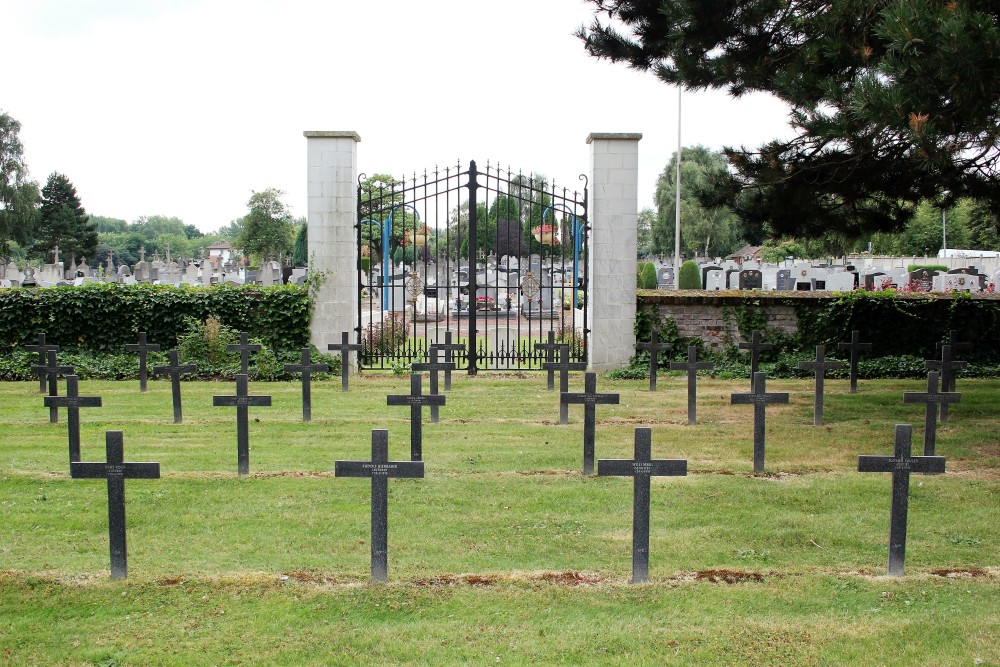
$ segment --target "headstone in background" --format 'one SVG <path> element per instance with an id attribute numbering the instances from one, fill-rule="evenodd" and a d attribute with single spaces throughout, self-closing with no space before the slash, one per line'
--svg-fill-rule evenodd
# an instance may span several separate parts
<path id="1" fill-rule="evenodd" d="M 940 361 L 931 360 L 925 361 L 925 368 L 931 370 L 938 370 L 940 373 L 942 392 L 951 392 L 955 391 L 955 381 L 956 371 L 963 369 L 969 364 L 965 361 L 954 360 L 952 354 L 952 347 L 949 345 L 941 345 L 940 349 L 942 357 Z M 940 410 L 940 418 L 942 423 L 947 422 L 949 417 L 948 410 L 948 403 L 942 403 Z"/>
<path id="2" fill-rule="evenodd" d="M 164 366 L 154 366 L 154 375 L 161 374 L 166 374 L 170 376 L 171 380 L 171 388 L 174 424 L 182 423 L 182 410 L 180 376 L 186 373 L 192 373 L 197 371 L 197 365 L 181 365 L 179 361 L 179 352 L 176 347 L 169 352 L 169 364 Z"/>
<path id="3" fill-rule="evenodd" d="M 597 374 L 589 371 L 585 376 L 585 391 L 581 393 L 561 393 L 561 404 L 583 404 L 585 417 L 584 434 L 584 453 L 583 474 L 588 475 L 593 474 L 594 468 L 596 417 L 596 404 L 619 404 L 619 394 L 597 394 L 596 389 Z"/>
<path id="4" fill-rule="evenodd" d="M 69 374 L 66 378 L 67 386 L 67 397 L 48 396 L 43 399 L 46 407 L 67 408 L 69 459 L 70 463 L 80 461 L 80 431 L 79 408 L 84 407 L 102 407 L 102 397 L 90 396 L 79 396 L 78 376 Z"/>
<path id="5" fill-rule="evenodd" d="M 852 330 L 851 342 L 842 342 L 838 343 L 838 349 L 842 351 L 848 351 L 849 355 L 850 371 L 850 393 L 857 393 L 858 364 L 860 353 L 870 351 L 872 346 L 871 343 L 860 343 L 860 332 L 857 330 Z"/>
<path id="6" fill-rule="evenodd" d="M 813 370 L 815 378 L 814 419 L 814 425 L 818 426 L 823 424 L 823 409 L 825 372 L 829 370 L 835 370 L 843 367 L 843 363 L 834 361 L 825 361 L 825 345 L 816 345 L 816 360 L 809 362 L 799 362 L 798 368 L 802 370 Z"/>
<path id="7" fill-rule="evenodd" d="M 891 472 L 893 476 L 889 543 L 888 572 L 889 576 L 903 576 L 904 572 L 910 472 L 945 473 L 945 458 L 934 456 L 911 456 L 912 425 L 906 424 L 897 424 L 895 428 L 894 457 L 862 455 L 858 457 L 858 472 Z"/>
<path id="8" fill-rule="evenodd" d="M 444 352 L 444 362 L 447 364 L 452 364 L 452 367 L 445 369 L 445 376 L 444 391 L 451 391 L 451 381 L 452 371 L 456 364 L 456 357 L 454 353 L 466 350 L 466 345 L 452 342 L 452 331 L 445 331 L 445 342 L 432 344 L 430 349 L 437 349 Z"/>
<path id="9" fill-rule="evenodd" d="M 565 393 L 569 391 L 569 370 L 586 370 L 586 364 L 581 362 L 573 363 L 569 363 L 569 346 L 567 345 L 559 349 L 560 362 L 543 363 L 541 367 L 545 370 L 559 371 L 560 375 L 560 393 Z M 560 424 L 568 424 L 568 405 L 560 402 Z"/>
<path id="10" fill-rule="evenodd" d="M 259 352 L 263 347 L 258 344 L 250 344 L 248 341 L 248 334 L 245 330 L 240 333 L 240 344 L 227 344 L 227 350 L 232 351 L 239 351 L 241 358 L 241 374 L 248 375 L 248 370 L 249 356 L 250 352 Z"/>
<path id="11" fill-rule="evenodd" d="M 543 367 L 545 363 L 554 363 L 557 352 L 563 346 L 568 348 L 568 344 L 555 342 L 555 332 L 551 330 L 548 333 L 548 338 L 546 343 L 535 343 L 533 347 L 536 352 L 540 350 L 545 352 Z M 554 377 L 555 371 L 552 367 L 547 369 L 547 391 L 554 391 Z"/>
<path id="12" fill-rule="evenodd" d="M 763 281 L 761 271 L 756 269 L 745 269 L 740 271 L 738 281 L 739 289 L 744 290 L 755 289 L 759 290 L 763 288 Z"/>
<path id="13" fill-rule="evenodd" d="M 328 344 L 328 350 L 341 352 L 342 391 L 347 392 L 349 389 L 350 352 L 354 351 L 360 354 L 362 347 L 360 344 L 354 344 L 349 342 L 349 334 L 345 330 L 342 334 L 342 343 Z"/>
<path id="14" fill-rule="evenodd" d="M 454 369 L 454 364 L 449 362 L 442 362 L 438 361 L 439 350 L 432 345 L 429 351 L 430 361 L 421 363 L 414 363 L 410 366 L 413 371 L 424 372 L 429 372 L 429 395 L 439 395 L 439 372 L 451 373 L 449 372 Z M 439 420 L 439 406 L 436 404 L 431 404 L 430 412 L 431 422 L 436 424 Z"/>
<path id="15" fill-rule="evenodd" d="M 656 391 L 658 367 L 659 363 L 658 358 L 660 350 L 671 351 L 673 346 L 668 343 L 660 343 L 659 338 L 659 331 L 657 327 L 653 327 L 651 333 L 651 337 L 649 342 L 640 342 L 635 345 L 639 349 L 646 350 L 650 352 L 649 373 L 649 391 Z"/>
<path id="16" fill-rule="evenodd" d="M 688 377 L 687 389 L 688 405 L 688 424 L 692 425 L 696 423 L 696 402 L 697 370 L 710 370 L 715 366 L 710 362 L 697 362 L 697 346 L 688 346 L 688 353 L 687 362 L 670 362 L 670 369 L 687 371 Z"/>
<path id="17" fill-rule="evenodd" d="M 307 422 L 311 421 L 311 372 L 328 372 L 330 367 L 326 364 L 315 364 L 311 362 L 311 349 L 307 347 L 301 349 L 301 364 L 285 364 L 284 371 L 288 373 L 301 373 L 303 412 L 303 421 Z"/>
<path id="18" fill-rule="evenodd" d="M 62 366 L 57 365 L 57 351 L 50 348 L 47 352 L 47 362 L 45 366 L 39 365 L 32 366 L 32 373 L 43 377 L 47 380 L 49 397 L 54 397 L 58 395 L 58 375 L 68 376 L 74 373 L 74 369 L 72 365 Z M 58 407 L 54 405 L 49 406 L 50 414 L 50 423 L 58 423 Z"/>
<path id="19" fill-rule="evenodd" d="M 126 351 L 138 353 L 139 359 L 140 392 L 147 392 L 147 387 L 148 372 L 147 363 L 147 353 L 151 351 L 159 351 L 162 347 L 158 344 L 147 343 L 145 330 L 138 332 L 138 343 L 125 345 Z"/>
<path id="20" fill-rule="evenodd" d="M 411 457 L 411 461 L 422 461 L 422 408 L 426 406 L 444 405 L 446 401 L 445 395 L 422 395 L 422 374 L 415 373 L 411 375 L 411 391 L 409 395 L 387 395 L 387 406 L 410 406 Z"/>
<path id="21" fill-rule="evenodd" d="M 745 394 L 735 393 L 731 395 L 731 404 L 752 404 L 754 408 L 754 444 L 753 448 L 754 468 L 755 473 L 764 473 L 765 458 L 766 404 L 784 404 L 789 402 L 789 393 L 766 393 L 766 373 L 755 373 L 752 392 Z"/>
<path id="22" fill-rule="evenodd" d="M 58 352 L 60 346 L 54 345 L 46 344 L 46 335 L 43 331 L 37 334 L 37 343 L 25 346 L 25 350 L 29 352 L 36 352 L 38 355 L 38 365 L 42 366 L 46 364 L 48 351 L 51 350 Z M 39 393 L 44 393 L 46 389 L 46 383 L 47 375 L 44 373 L 39 373 Z"/>
<path id="23" fill-rule="evenodd" d="M 957 403 L 960 399 L 960 394 L 949 392 L 938 392 L 938 386 L 939 374 L 934 371 L 928 371 L 927 388 L 926 393 L 912 392 L 904 392 L 904 403 L 922 403 L 926 404 L 925 415 L 924 456 L 934 456 L 936 444 L 936 430 L 938 410 L 939 405 L 943 406 L 949 403 Z"/>
<path id="24" fill-rule="evenodd" d="M 760 351 L 774 350 L 774 344 L 762 343 L 762 332 L 758 330 L 753 330 L 752 335 L 751 342 L 740 341 L 738 345 L 738 349 L 749 349 L 751 361 L 751 376 L 752 382 L 759 370 Z M 754 384 L 751 383 L 751 389 Z"/>
<path id="25" fill-rule="evenodd" d="M 249 472 L 248 418 L 248 408 L 252 406 L 271 406 L 271 396 L 249 396 L 248 391 L 248 377 L 245 373 L 236 376 L 237 391 L 235 396 L 213 396 L 213 406 L 236 406 L 237 413 L 238 476 L 246 476 Z"/>
<path id="26" fill-rule="evenodd" d="M 112 579 L 127 578 L 127 552 L 124 479 L 158 479 L 160 475 L 159 462 L 124 462 L 123 451 L 123 431 L 106 431 L 106 463 L 86 462 L 73 462 L 70 466 L 71 477 L 79 479 L 107 478 L 111 574 Z"/>

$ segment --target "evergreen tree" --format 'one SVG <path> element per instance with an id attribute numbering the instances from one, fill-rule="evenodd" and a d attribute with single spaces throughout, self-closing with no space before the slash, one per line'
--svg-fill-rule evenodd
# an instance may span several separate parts
<path id="1" fill-rule="evenodd" d="M 49 177 L 41 193 L 40 221 L 34 235 L 33 254 L 44 259 L 49 257 L 55 247 L 59 248 L 60 255 L 65 258 L 74 257 L 78 258 L 87 257 L 94 258 L 98 244 L 97 224 L 91 221 L 80 201 L 75 188 L 66 176 L 54 171 Z"/>
<path id="2" fill-rule="evenodd" d="M 928 199 L 948 207 L 960 197 L 972 197 L 1000 213 L 998 129 L 1000 118 L 1000 6 L 987 0 L 795 0 L 763 2 L 752 0 L 593 0 L 599 18 L 578 32 L 590 54 L 654 73 L 664 82 L 692 89 L 725 88 L 735 97 L 760 90 L 789 104 L 791 124 L 798 135 L 787 141 L 775 140 L 754 150 L 725 149 L 734 172 L 718 176 L 716 189 L 705 192 L 706 201 L 727 201 L 744 220 L 769 224 L 776 233 L 810 236 L 816 232 L 837 230 L 849 237 L 900 228 L 913 216 L 915 204 Z"/>
<path id="3" fill-rule="evenodd" d="M 295 267 L 306 267 L 308 262 L 307 223 L 303 223 L 300 227 L 295 239 L 292 257 L 292 265 Z"/>
<path id="4" fill-rule="evenodd" d="M 5 113 L 0 112 L 0 253 L 7 254 L 10 242 L 15 242 L 23 246 L 30 240 L 32 231 L 38 217 L 37 206 L 39 195 L 37 184 L 29 178 L 27 166 L 23 158 L 23 147 L 19 139 L 20 123 Z"/>

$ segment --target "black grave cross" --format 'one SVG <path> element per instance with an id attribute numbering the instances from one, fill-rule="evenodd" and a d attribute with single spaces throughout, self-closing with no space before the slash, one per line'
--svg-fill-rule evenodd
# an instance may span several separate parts
<path id="1" fill-rule="evenodd" d="M 79 396 L 78 376 L 74 375 L 66 375 L 67 393 L 66 397 L 47 396 L 43 399 L 46 407 L 62 407 L 67 409 L 69 456 L 69 463 L 80 462 L 80 432 L 79 409 L 83 407 L 102 407 L 102 397 L 90 396 Z"/>
<path id="2" fill-rule="evenodd" d="M 349 381 L 348 381 L 350 366 L 350 351 L 360 352 L 363 347 L 359 344 L 349 343 L 349 335 L 346 331 L 342 333 L 342 342 L 338 343 L 328 344 L 328 350 L 341 352 L 342 391 L 346 392 L 349 391 Z"/>
<path id="3" fill-rule="evenodd" d="M 227 344 L 227 350 L 232 351 L 238 351 L 241 356 L 241 369 L 240 374 L 248 375 L 249 355 L 252 352 L 260 352 L 263 346 L 256 344 L 250 344 L 248 341 L 248 334 L 245 330 L 240 333 L 240 344 Z"/>
<path id="4" fill-rule="evenodd" d="M 248 407 L 253 406 L 271 406 L 271 396 L 249 396 L 248 391 L 248 375 L 239 373 L 236 377 L 237 391 L 235 396 L 213 396 L 213 406 L 237 407 L 238 474 L 245 477 L 249 472 L 248 418 Z"/>
<path id="5" fill-rule="evenodd" d="M 659 328 L 653 327 L 651 334 L 650 342 L 640 342 L 635 345 L 639 349 L 646 350 L 650 352 L 649 379 L 649 391 L 656 391 L 657 383 L 658 362 L 659 351 L 671 351 L 673 347 L 670 343 L 660 343 L 659 338 Z"/>
<path id="6" fill-rule="evenodd" d="M 170 376 L 171 382 L 173 413 L 174 423 L 182 423 L 182 413 L 181 390 L 180 376 L 185 373 L 192 373 L 197 371 L 197 365 L 181 365 L 179 361 L 179 352 L 176 347 L 169 352 L 169 358 L 170 364 L 165 366 L 154 366 L 153 370 L 154 375 L 161 374 L 166 374 Z"/>
<path id="7" fill-rule="evenodd" d="M 311 421 L 311 372 L 325 372 L 329 371 L 329 365 L 325 364 L 315 364 L 311 362 L 311 348 L 301 348 L 301 364 L 286 364 L 283 371 L 292 373 L 296 372 L 301 373 L 303 412 L 303 421 L 307 422 Z"/>
<path id="8" fill-rule="evenodd" d="M 957 403 L 960 399 L 960 394 L 952 392 L 938 392 L 938 386 L 939 374 L 934 371 L 929 371 L 927 379 L 927 389 L 926 393 L 912 392 L 904 392 L 904 403 L 926 403 L 925 417 L 924 456 L 934 456 L 936 445 L 936 430 L 938 409 L 939 405 L 943 406 L 950 403 Z"/>
<path id="9" fill-rule="evenodd" d="M 158 462 L 124 462 L 123 449 L 123 431 L 106 431 L 106 463 L 92 462 L 73 462 L 70 466 L 71 477 L 81 479 L 96 479 L 103 478 L 107 479 L 111 574 L 112 579 L 127 578 L 126 522 L 125 511 L 125 493 L 124 482 L 125 478 L 138 479 L 158 479 L 160 475 L 160 467 Z"/>
<path id="10" fill-rule="evenodd" d="M 57 363 L 57 352 L 54 348 L 47 351 L 47 364 L 32 366 L 32 372 L 47 380 L 48 386 L 48 396 L 53 397 L 58 396 L 58 375 L 68 376 L 74 373 L 74 367 L 70 365 L 60 366 Z M 58 423 L 58 407 L 54 404 L 44 403 L 49 406 L 50 414 L 50 423 Z"/>
<path id="11" fill-rule="evenodd" d="M 139 359 L 139 368 L 140 392 L 147 392 L 147 353 L 151 351 L 159 351 L 162 347 L 158 344 L 147 343 L 146 336 L 146 332 L 142 331 L 138 333 L 138 343 L 125 345 L 126 351 L 138 353 Z"/>
<path id="12" fill-rule="evenodd" d="M 422 363 L 413 363 L 411 367 L 413 371 L 425 371 L 429 372 L 429 395 L 439 395 L 439 371 L 443 371 L 447 373 L 454 369 L 454 363 L 450 362 L 438 362 L 438 349 L 432 346 L 429 352 L 431 361 Z M 437 423 L 439 420 L 439 405 L 431 403 L 430 410 L 431 423 Z"/>
<path id="13" fill-rule="evenodd" d="M 47 359 L 47 354 L 50 350 L 58 352 L 60 346 L 54 345 L 46 344 L 45 340 L 46 336 L 43 332 L 37 334 L 37 344 L 25 345 L 25 350 L 29 352 L 36 352 L 38 355 L 38 365 L 45 366 Z M 45 393 L 46 389 L 46 375 L 43 373 L 39 373 L 39 393 Z"/>
<path id="14" fill-rule="evenodd" d="M 650 492 L 650 476 L 687 476 L 687 461 L 678 459 L 670 460 L 651 460 L 651 428 L 636 428 L 634 438 L 634 459 L 598 459 L 598 476 L 633 476 L 633 539 L 632 562 L 632 583 L 644 583 L 648 581 Z"/>
<path id="15" fill-rule="evenodd" d="M 542 368 L 546 370 L 560 371 L 560 393 L 565 393 L 569 391 L 569 370 L 586 370 L 586 364 L 582 362 L 577 362 L 573 363 L 569 362 L 569 345 L 560 346 L 559 352 L 560 362 L 547 362 L 542 364 Z M 560 424 L 568 424 L 568 404 L 560 402 Z"/>
<path id="16" fill-rule="evenodd" d="M 937 370 L 940 372 L 941 388 L 942 392 L 954 392 L 955 388 L 955 382 L 956 370 L 964 369 L 968 364 L 968 362 L 954 360 L 952 354 L 953 350 L 950 345 L 940 345 L 940 349 L 942 357 L 940 361 L 932 360 L 925 361 L 925 368 L 931 370 Z M 947 422 L 949 417 L 948 410 L 948 403 L 942 403 L 940 409 L 940 419 L 942 423 Z"/>
<path id="17" fill-rule="evenodd" d="M 863 455 L 858 457 L 858 472 L 889 472 L 893 474 L 889 541 L 888 572 L 889 576 L 902 576 L 904 571 L 910 472 L 937 473 L 944 473 L 946 458 L 937 456 L 911 456 L 911 448 L 912 426 L 908 424 L 897 424 L 895 430 L 894 457 Z"/>
<path id="18" fill-rule="evenodd" d="M 371 477 L 371 580 L 375 582 L 387 582 L 388 482 L 388 478 L 424 478 L 424 463 L 419 461 L 399 462 L 388 460 L 388 430 L 372 429 L 372 461 L 357 461 L 339 460 L 335 462 L 335 477 Z"/>
<path id="19" fill-rule="evenodd" d="M 536 351 L 540 350 L 545 352 L 544 363 L 553 363 L 560 349 L 564 346 L 568 348 L 568 343 L 557 343 L 555 340 L 555 331 L 549 330 L 546 343 L 535 343 L 533 347 Z M 555 369 L 548 367 L 547 374 L 547 391 L 554 391 L 554 379 Z"/>
<path id="20" fill-rule="evenodd" d="M 687 362 L 670 362 L 670 369 L 687 371 L 688 378 L 687 388 L 688 406 L 688 424 L 692 425 L 696 423 L 696 404 L 697 370 L 710 370 L 714 368 L 714 364 L 710 362 L 697 362 L 697 346 L 688 346 L 688 358 Z"/>
<path id="21" fill-rule="evenodd" d="M 438 406 L 446 404 L 446 397 L 442 395 L 422 395 L 422 374 L 415 373 L 410 376 L 411 393 L 407 395 L 387 395 L 387 406 L 410 406 L 411 452 L 411 461 L 422 461 L 422 407 L 427 406 Z"/>
<path id="22" fill-rule="evenodd" d="M 762 343 L 762 332 L 755 329 L 752 333 L 751 342 L 740 342 L 738 345 L 739 349 L 749 349 L 751 360 L 751 377 L 752 381 L 751 390 L 753 390 L 753 383 L 759 370 L 760 352 L 774 350 L 774 344 Z"/>
<path id="23" fill-rule="evenodd" d="M 804 370 L 813 370 L 815 377 L 814 426 L 823 425 L 824 380 L 826 371 L 831 370 L 835 370 L 843 367 L 844 363 L 833 361 L 825 361 L 825 345 L 816 345 L 816 360 L 809 362 L 799 362 L 798 368 Z"/>
<path id="24" fill-rule="evenodd" d="M 589 371 L 585 376 L 585 391 L 581 393 L 561 393 L 561 400 L 562 404 L 583 404 L 585 417 L 584 428 L 584 451 L 583 474 L 588 475 L 593 474 L 594 470 L 596 415 L 596 404 L 619 404 L 619 394 L 598 394 L 596 390 L 597 374 Z"/>
<path id="25" fill-rule="evenodd" d="M 850 368 L 850 394 L 857 393 L 858 365 L 859 357 L 861 352 L 871 351 L 872 343 L 860 343 L 860 332 L 857 330 L 852 330 L 851 342 L 838 342 L 838 349 L 842 351 L 846 350 L 849 351 Z"/>
<path id="26" fill-rule="evenodd" d="M 451 385 L 452 371 L 456 365 L 454 353 L 465 350 L 467 345 L 452 342 L 452 332 L 448 330 L 445 334 L 445 342 L 432 344 L 429 349 L 436 349 L 444 351 L 444 362 L 453 364 L 452 368 L 446 368 L 444 378 L 444 391 L 451 391 Z"/>
<path id="27" fill-rule="evenodd" d="M 760 473 L 764 472 L 765 454 L 765 440 L 766 404 L 780 404 L 789 403 L 789 393 L 766 393 L 766 373 L 759 372 L 754 375 L 753 392 L 745 394 L 733 393 L 731 397 L 731 404 L 754 404 L 754 443 L 753 447 L 754 473 Z"/>
<path id="28" fill-rule="evenodd" d="M 942 345 L 950 345 L 953 353 L 960 352 L 971 351 L 972 347 L 972 343 L 968 342 L 958 342 L 958 330 L 949 330 L 948 335 L 948 339 L 945 341 L 937 341 L 934 348 L 940 352 Z"/>

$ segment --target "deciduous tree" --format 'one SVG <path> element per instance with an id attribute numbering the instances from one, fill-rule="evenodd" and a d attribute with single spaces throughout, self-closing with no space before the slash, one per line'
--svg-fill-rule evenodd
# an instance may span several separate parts
<path id="1" fill-rule="evenodd" d="M 235 244 L 242 249 L 245 255 L 250 256 L 261 262 L 270 258 L 280 260 L 290 249 L 293 218 L 281 198 L 285 193 L 273 187 L 260 192 L 254 192 L 247 203 L 250 212 L 243 218 L 242 230 Z"/>
<path id="2" fill-rule="evenodd" d="M 23 246 L 30 240 L 32 229 L 38 217 L 37 205 L 39 200 L 38 185 L 29 178 L 28 169 L 23 157 L 23 146 L 20 141 L 19 135 L 21 124 L 4 112 L 0 112 L 0 253 L 7 253 L 11 241 Z"/>

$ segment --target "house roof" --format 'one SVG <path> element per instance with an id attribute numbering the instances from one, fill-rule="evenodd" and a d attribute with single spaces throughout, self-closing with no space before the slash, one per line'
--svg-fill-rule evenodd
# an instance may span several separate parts
<path id="1" fill-rule="evenodd" d="M 739 259 L 745 257 L 755 257 L 759 252 L 762 246 L 756 246 L 748 244 L 727 257 L 727 259 Z"/>

